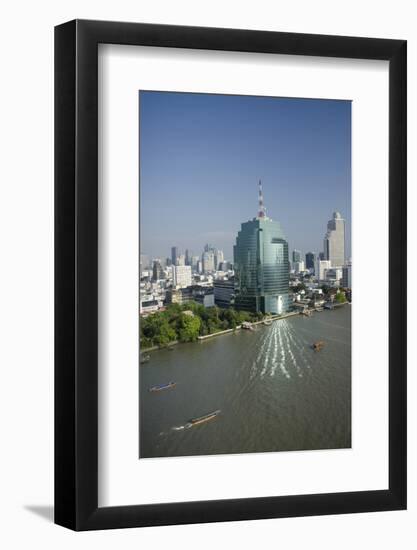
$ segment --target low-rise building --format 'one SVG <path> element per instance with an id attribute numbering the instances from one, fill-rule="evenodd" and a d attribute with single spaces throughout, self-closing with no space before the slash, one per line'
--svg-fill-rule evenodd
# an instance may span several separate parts
<path id="1" fill-rule="evenodd" d="M 226 308 L 230 307 L 234 297 L 234 289 L 235 291 L 234 282 L 235 284 L 234 277 L 230 279 L 219 279 L 215 280 L 213 284 L 214 288 L 214 301 L 217 306 L 222 308 Z"/>
<path id="2" fill-rule="evenodd" d="M 342 268 L 331 268 L 326 270 L 326 280 L 330 282 L 334 285 L 339 285 L 342 278 Z"/>
<path id="3" fill-rule="evenodd" d="M 205 307 L 213 307 L 215 304 L 213 287 L 193 287 L 193 299 L 197 302 L 201 304 Z"/>
<path id="4" fill-rule="evenodd" d="M 165 300 L 167 305 L 172 304 L 183 304 L 192 301 L 200 303 L 206 307 L 210 307 L 214 306 L 214 294 L 212 286 L 193 285 L 185 288 L 172 288 L 167 290 Z"/>
<path id="5" fill-rule="evenodd" d="M 170 305 L 171 304 L 182 304 L 192 300 L 192 294 L 191 287 L 186 288 L 174 288 L 168 289 L 166 293 L 165 300 L 166 304 Z"/>
<path id="6" fill-rule="evenodd" d="M 162 306 L 162 302 L 156 299 L 150 299 L 148 300 L 144 300 L 140 302 L 140 313 L 141 315 L 145 314 L 154 313 L 158 311 Z"/>

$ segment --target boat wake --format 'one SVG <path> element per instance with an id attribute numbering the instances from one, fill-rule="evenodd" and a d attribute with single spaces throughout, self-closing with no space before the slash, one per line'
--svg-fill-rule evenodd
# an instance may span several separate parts
<path id="1" fill-rule="evenodd" d="M 311 368 L 309 357 L 305 351 L 308 344 L 304 338 L 300 336 L 286 319 L 273 324 L 263 337 L 253 357 L 248 360 L 251 362 L 250 371 L 250 379 L 257 377 L 263 378 L 267 375 L 273 377 L 280 375 L 290 380 L 293 376 L 302 377 L 305 370 Z"/>

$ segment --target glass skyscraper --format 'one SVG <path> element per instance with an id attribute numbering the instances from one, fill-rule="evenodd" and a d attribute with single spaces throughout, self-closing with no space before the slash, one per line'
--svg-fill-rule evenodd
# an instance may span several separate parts
<path id="1" fill-rule="evenodd" d="M 172 247 L 171 250 L 171 257 L 172 265 L 177 265 L 178 255 L 179 257 L 179 252 L 178 247 Z"/>
<path id="2" fill-rule="evenodd" d="M 289 268 L 288 245 L 280 223 L 267 217 L 263 205 L 262 188 L 259 184 L 259 209 L 258 216 L 250 221 L 243 223 L 237 237 L 234 249 L 235 291 L 234 305 L 236 309 L 266 313 L 281 314 L 289 310 Z"/>
<path id="3" fill-rule="evenodd" d="M 307 252 L 305 256 L 306 266 L 307 269 L 314 269 L 315 267 L 316 257 L 315 253 L 311 252 Z"/>

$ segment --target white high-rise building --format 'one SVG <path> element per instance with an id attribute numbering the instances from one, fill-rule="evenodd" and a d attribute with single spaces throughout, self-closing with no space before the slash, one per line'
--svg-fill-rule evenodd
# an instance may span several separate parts
<path id="1" fill-rule="evenodd" d="M 305 266 L 304 261 L 301 260 L 293 263 L 293 268 L 296 273 L 300 273 L 305 271 Z"/>
<path id="2" fill-rule="evenodd" d="M 181 266 L 172 266 L 172 270 L 173 286 L 176 288 L 185 288 L 192 285 L 192 275 L 191 266 L 179 265 Z"/>
<path id="3" fill-rule="evenodd" d="M 339 212 L 334 212 L 332 218 L 327 225 L 327 232 L 324 238 L 324 259 L 331 262 L 331 267 L 343 267 L 345 264 L 345 221 L 341 216 Z"/>
<path id="4" fill-rule="evenodd" d="M 185 266 L 186 264 L 185 259 L 185 255 L 183 254 L 179 254 L 177 258 L 177 265 L 180 266 Z"/>
<path id="5" fill-rule="evenodd" d="M 220 263 L 224 262 L 224 254 L 222 250 L 216 250 L 215 253 L 214 261 L 215 263 L 215 269 L 218 270 L 219 268 Z"/>
<path id="6" fill-rule="evenodd" d="M 326 278 L 326 271 L 330 269 L 331 267 L 331 262 L 328 260 L 321 260 L 317 259 L 316 262 L 315 272 L 316 276 L 319 281 L 324 281 Z"/>
<path id="7" fill-rule="evenodd" d="M 206 273 L 210 272 L 215 270 L 215 261 L 214 252 L 210 251 L 205 251 L 202 256 L 202 264 L 203 272 Z"/>

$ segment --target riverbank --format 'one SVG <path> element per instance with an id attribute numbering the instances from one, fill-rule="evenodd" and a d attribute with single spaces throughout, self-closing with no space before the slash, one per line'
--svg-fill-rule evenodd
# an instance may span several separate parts
<path id="1" fill-rule="evenodd" d="M 168 349 L 175 346 L 181 342 L 177 341 L 173 341 L 169 343 L 169 344 L 161 346 L 154 346 L 147 348 L 143 348 L 141 351 L 141 353 L 145 353 L 159 350 Z"/>
<path id="2" fill-rule="evenodd" d="M 282 315 L 278 315 L 270 316 L 265 319 L 258 321 L 250 323 L 251 326 L 260 325 L 264 325 L 265 321 L 269 321 L 273 322 L 285 319 L 290 317 L 299 316 L 303 314 L 301 312 L 295 311 Z M 241 330 L 244 330 L 241 325 L 240 325 L 232 329 L 228 329 L 210 334 L 202 336 L 197 336 L 197 341 L 202 342 L 213 338 L 219 336 L 227 334 L 235 333 Z M 155 346 L 148 348 L 143 349 L 141 353 L 146 353 L 154 351 L 168 349 L 174 347 L 182 342 L 176 341 L 172 341 L 168 345 L 160 346 Z M 335 308 L 343 306 L 349 303 L 347 302 L 343 303 L 334 305 Z"/>
<path id="3" fill-rule="evenodd" d="M 251 326 L 260 325 L 265 325 L 265 321 L 267 321 L 269 327 L 269 321 L 273 322 L 284 319 L 289 317 L 301 315 L 299 312 L 289 312 L 288 314 L 280 315 L 270 316 L 262 320 L 250 323 Z M 203 341 L 219 335 L 229 334 L 237 331 L 244 330 L 241 324 L 234 329 L 229 329 L 211 334 L 203 336 L 198 336 L 198 341 Z"/>

